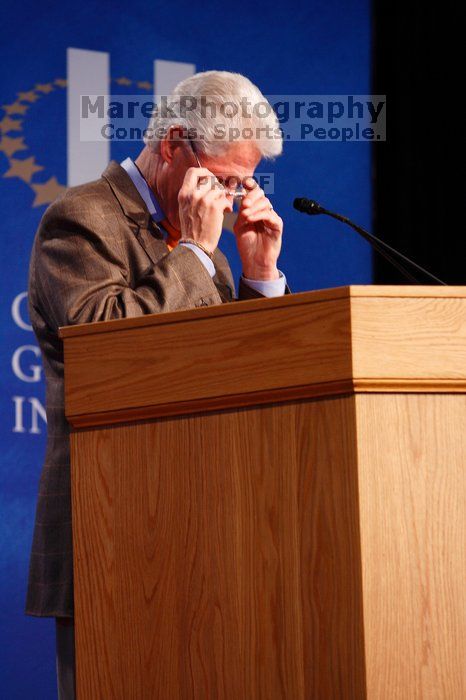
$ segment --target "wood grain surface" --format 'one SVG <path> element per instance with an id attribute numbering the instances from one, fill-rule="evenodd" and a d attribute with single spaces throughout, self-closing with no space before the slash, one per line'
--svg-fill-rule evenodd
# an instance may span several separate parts
<path id="1" fill-rule="evenodd" d="M 75 427 L 71 434 L 78 700 L 206 700 L 323 700 L 368 698 L 372 700 L 463 700 L 466 695 L 466 522 L 466 293 L 464 288 L 410 287 L 352 287 L 87 326 L 64 330 L 67 417 Z"/>
<path id="2" fill-rule="evenodd" d="M 268 312 L 266 308 L 249 314 L 223 315 L 202 319 L 194 315 L 173 323 L 151 325 L 133 330 L 71 338 L 65 342 L 66 383 L 66 412 L 71 422 L 74 415 L 124 410 L 198 401 L 207 404 L 209 399 L 233 397 L 242 394 L 248 394 L 339 380 L 351 376 L 350 317 L 349 299 L 342 299 L 331 302 L 321 302 L 278 308 Z"/>
<path id="3" fill-rule="evenodd" d="M 240 305 L 236 303 L 215 305 L 182 311 L 128 318 L 124 320 L 125 328 L 133 329 L 149 325 L 171 323 L 191 318 L 193 313 L 199 318 L 211 318 L 217 316 L 249 313 L 266 308 L 270 310 L 284 306 L 307 304 L 311 301 L 315 302 L 362 297 L 367 298 L 396 298 L 411 299 L 418 298 L 427 299 L 450 298 L 462 299 L 466 298 L 466 286 L 436 286 L 412 285 L 408 286 L 398 285 L 354 285 L 296 293 L 280 297 L 242 301 Z M 111 320 L 106 322 L 80 324 L 71 326 L 64 326 L 59 329 L 59 334 L 63 339 L 73 337 L 98 334 L 121 329 L 121 320 Z"/>
<path id="4" fill-rule="evenodd" d="M 372 700 L 463 700 L 466 695 L 466 396 L 430 395 L 368 395 L 356 397 L 357 415 L 359 488 L 367 681 L 368 697 Z"/>
<path id="5" fill-rule="evenodd" d="M 365 681 L 360 542 L 358 515 L 354 398 L 276 405 L 76 432 L 72 435 L 76 629 L 79 700 L 200 699 L 212 698 L 236 700 L 330 698 L 365 698 Z"/>
<path id="6" fill-rule="evenodd" d="M 374 379 L 449 380 L 462 380 L 463 385 L 466 378 L 466 298 L 449 297 L 427 298 L 420 297 L 410 298 L 397 297 L 387 298 L 358 297 L 351 301 L 351 318 L 353 361 L 353 374 L 354 378 Z"/>
<path id="7" fill-rule="evenodd" d="M 211 410 L 325 395 L 339 395 L 357 390 L 368 392 L 466 392 L 466 298 L 453 287 L 449 296 L 432 297 L 429 286 L 408 295 L 404 287 L 394 297 L 396 288 L 382 288 L 386 295 L 375 295 L 372 288 L 352 287 L 283 297 L 279 299 L 262 299 L 140 318 L 98 323 L 64 330 L 66 413 L 68 419 L 75 427 Z"/>

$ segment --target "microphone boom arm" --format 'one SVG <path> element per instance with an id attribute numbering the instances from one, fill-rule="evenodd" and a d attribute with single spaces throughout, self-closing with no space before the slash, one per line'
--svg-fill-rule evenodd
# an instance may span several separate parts
<path id="1" fill-rule="evenodd" d="M 447 286 L 447 283 L 443 281 L 383 241 L 356 224 L 346 217 L 328 210 L 323 207 L 316 202 L 305 198 L 296 198 L 294 201 L 294 208 L 303 213 L 306 213 L 310 215 L 325 214 L 351 227 L 368 242 L 385 258 L 410 280 L 416 283 L 420 283 L 418 279 L 400 262 L 400 259 L 422 273 L 433 281 L 438 284 Z"/>

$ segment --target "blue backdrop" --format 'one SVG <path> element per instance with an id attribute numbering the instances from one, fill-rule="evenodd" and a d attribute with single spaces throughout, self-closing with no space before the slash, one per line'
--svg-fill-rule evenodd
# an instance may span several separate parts
<path id="1" fill-rule="evenodd" d="M 2 214 L 0 383 L 1 387 L 1 521 L 0 632 L 1 664 L 0 691 L 3 698 L 55 698 L 53 621 L 30 618 L 23 615 L 29 551 L 39 474 L 45 447 L 44 388 L 35 338 L 28 324 L 26 309 L 27 268 L 33 236 L 48 202 L 67 184 L 66 85 L 66 51 L 70 47 L 107 52 L 111 55 L 111 77 L 125 76 L 132 82 L 121 91 L 138 92 L 137 82 L 153 82 L 153 59 L 193 63 L 197 70 L 219 69 L 238 71 L 250 77 L 265 94 L 368 94 L 370 87 L 370 23 L 369 0 L 317 0 L 313 2 L 254 5 L 241 3 L 206 6 L 181 0 L 177 4 L 135 1 L 115 4 L 94 0 L 77 4 L 68 1 L 5 3 L 2 10 L 0 60 L 3 70 L 0 119 L 0 210 Z M 371 282 L 371 255 L 366 243 L 331 220 L 304 217 L 291 209 L 294 196 L 306 194 L 371 228 L 371 167 L 369 143 L 288 142 L 281 158 L 258 169 L 275 172 L 274 206 L 285 221 L 285 240 L 280 265 L 294 291 Z M 139 153 L 139 144 L 127 143 L 112 149 L 111 156 L 118 159 Z M 221 247 L 232 260 L 236 277 L 240 273 L 230 233 L 222 238 Z"/>

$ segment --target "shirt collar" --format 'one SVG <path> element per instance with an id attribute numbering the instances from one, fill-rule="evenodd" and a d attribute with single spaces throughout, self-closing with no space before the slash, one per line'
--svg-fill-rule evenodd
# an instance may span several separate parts
<path id="1" fill-rule="evenodd" d="M 161 222 L 165 217 L 161 207 L 156 197 L 132 159 L 129 157 L 120 163 L 122 168 L 126 171 L 146 205 L 153 220 L 157 223 Z"/>

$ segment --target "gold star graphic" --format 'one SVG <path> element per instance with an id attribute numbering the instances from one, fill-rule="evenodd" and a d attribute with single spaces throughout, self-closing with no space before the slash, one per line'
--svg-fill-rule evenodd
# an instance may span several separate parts
<path id="1" fill-rule="evenodd" d="M 21 92 L 17 93 L 18 100 L 23 101 L 27 101 L 32 103 L 38 100 L 40 96 L 36 94 L 32 89 L 31 91 L 25 92 Z"/>
<path id="2" fill-rule="evenodd" d="M 10 105 L 2 105 L 2 107 L 8 115 L 17 114 L 25 114 L 25 112 L 29 109 L 29 105 L 22 104 L 18 102 L 16 102 Z"/>
<path id="3" fill-rule="evenodd" d="M 45 167 L 35 164 L 35 157 L 31 157 L 23 160 L 11 158 L 10 161 L 10 169 L 3 174 L 3 177 L 9 178 L 10 177 L 17 177 L 28 183 L 30 182 L 34 173 L 43 170 Z"/>
<path id="4" fill-rule="evenodd" d="M 13 138 L 5 136 L 3 136 L 0 142 L 0 151 L 4 152 L 9 158 L 18 151 L 25 150 L 28 148 L 24 143 L 24 137 Z"/>
<path id="5" fill-rule="evenodd" d="M 150 90 L 152 89 L 152 85 L 151 83 L 146 81 L 142 81 L 137 83 L 137 86 L 142 89 Z"/>
<path id="6" fill-rule="evenodd" d="M 48 84 L 37 84 L 34 86 L 35 90 L 42 92 L 45 94 L 49 93 L 54 89 L 52 84 L 50 83 L 46 83 Z"/>
<path id="7" fill-rule="evenodd" d="M 3 133 L 14 131 L 22 131 L 21 121 L 11 119 L 7 116 L 0 121 L 0 128 Z"/>
<path id="8" fill-rule="evenodd" d="M 67 189 L 65 186 L 59 184 L 55 176 L 54 176 L 45 183 L 41 184 L 32 183 L 31 186 L 36 194 L 36 196 L 32 205 L 34 207 L 40 206 L 44 204 L 48 204 L 55 200 L 55 199 Z"/>
<path id="9" fill-rule="evenodd" d="M 124 85 L 127 86 L 132 84 L 132 81 L 125 77 L 121 77 L 117 79 L 115 79 L 115 82 L 120 85 Z"/>
<path id="10" fill-rule="evenodd" d="M 54 80 L 54 84 L 58 85 L 59 87 L 64 88 L 67 86 L 67 82 L 65 79 L 61 79 L 59 78 Z"/>

